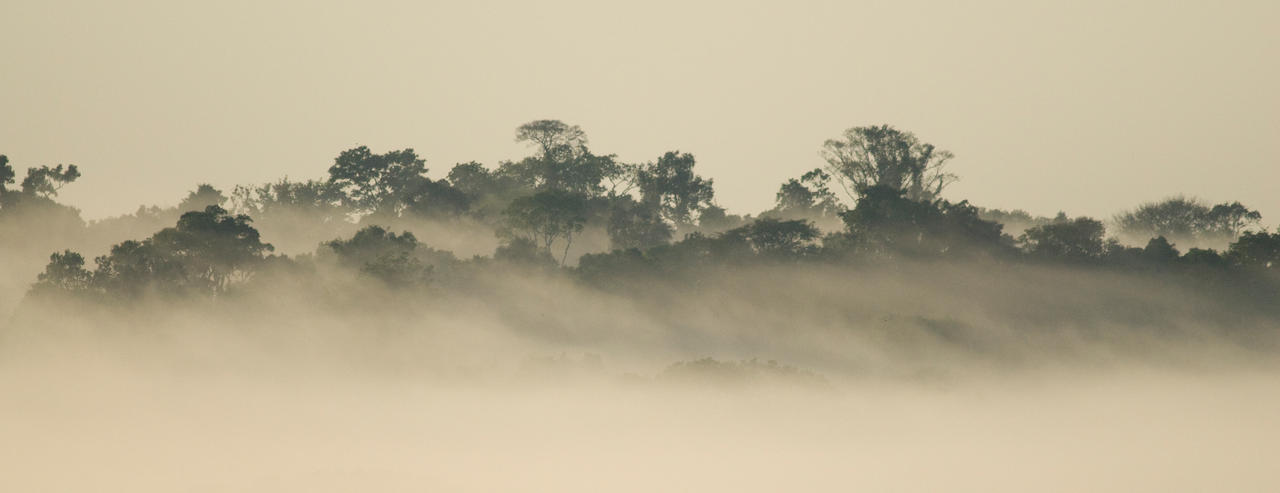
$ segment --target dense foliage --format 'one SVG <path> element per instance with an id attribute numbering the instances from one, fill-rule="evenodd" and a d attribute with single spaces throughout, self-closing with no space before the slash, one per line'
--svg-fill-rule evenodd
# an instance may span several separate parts
<path id="1" fill-rule="evenodd" d="M 621 163 L 614 155 L 592 152 L 582 128 L 553 120 L 538 120 L 518 127 L 515 140 L 529 144 L 533 155 L 490 168 L 475 162 L 456 164 L 441 179 L 431 179 L 426 161 L 411 148 L 377 153 L 363 146 L 340 152 L 323 180 L 289 181 L 237 187 L 229 195 L 202 183 L 174 208 L 143 207 L 133 215 L 85 224 L 75 210 L 55 202 L 58 191 L 81 176 L 76 165 L 31 167 L 16 189 L 17 174 L 6 157 L 0 155 L 0 219 L 6 256 L 28 255 L 21 246 L 37 245 L 49 261 L 32 286 L 31 295 L 103 300 L 129 300 L 145 295 L 198 295 L 218 298 L 252 283 L 260 272 L 286 272 L 323 285 L 327 269 L 405 289 L 453 282 L 489 269 L 532 268 L 560 270 L 597 287 L 656 277 L 691 280 L 706 268 L 803 263 L 831 265 L 980 259 L 1000 263 L 1045 263 L 1075 268 L 1178 272 L 1212 282 L 1206 285 L 1247 284 L 1275 294 L 1280 272 L 1280 234 L 1257 228 L 1262 216 L 1237 202 L 1209 206 L 1181 197 L 1144 205 L 1113 218 L 1118 237 L 1108 235 L 1107 223 L 1088 217 L 1034 217 L 1025 212 L 985 209 L 939 197 L 955 176 L 944 169 L 952 154 L 889 126 L 851 128 L 822 148 L 829 165 L 781 184 L 774 208 L 754 216 L 733 215 L 715 204 L 713 180 L 697 175 L 694 155 L 673 150 L 648 163 Z M 418 241 L 425 229 L 432 245 L 479 231 L 493 241 L 492 249 L 466 260 Z M 148 232 L 114 241 L 89 266 L 81 253 L 52 243 L 92 245 L 95 230 Z M 276 254 L 264 237 L 290 244 L 292 255 Z M 834 182 L 850 193 L 848 204 L 831 189 Z M 1201 241 L 1217 238 L 1226 248 L 1201 248 Z M 1176 246 L 1184 240 L 1193 246 L 1183 254 Z"/>

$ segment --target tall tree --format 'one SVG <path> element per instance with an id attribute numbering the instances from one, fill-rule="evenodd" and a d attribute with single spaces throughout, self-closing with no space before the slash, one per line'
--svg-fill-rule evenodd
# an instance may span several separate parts
<path id="1" fill-rule="evenodd" d="M 358 212 L 382 212 L 398 214 L 401 201 L 426 178 L 427 169 L 424 161 L 410 148 L 375 155 L 366 145 L 341 152 L 329 170 L 329 183 L 345 194 L 347 203 Z"/>
<path id="2" fill-rule="evenodd" d="M 264 254 L 274 250 L 273 246 L 261 241 L 259 232 L 251 225 L 252 219 L 244 215 L 233 215 L 218 205 L 210 205 L 202 211 L 191 211 L 183 214 L 174 227 L 162 229 L 149 239 L 161 251 L 180 260 L 190 278 L 206 282 L 216 292 L 225 291 L 232 281 L 247 279 L 252 273 L 252 267 L 262 260 Z"/>
<path id="3" fill-rule="evenodd" d="M 555 120 L 537 120 L 522 125 L 516 129 L 516 141 L 527 143 L 535 147 L 535 154 L 518 162 L 504 164 L 500 171 L 515 177 L 539 191 L 552 190 L 561 190 L 593 196 L 603 193 L 605 189 L 602 183 L 607 177 L 616 177 L 622 169 L 613 155 L 596 155 L 588 149 L 586 136 L 580 127 Z"/>
<path id="4" fill-rule="evenodd" d="M 667 220 L 672 222 L 679 228 L 692 225 L 698 213 L 710 205 L 714 196 L 713 181 L 694 174 L 695 159 L 692 154 L 673 151 L 666 153 L 655 162 L 644 166 L 637 172 L 637 181 L 641 197 L 641 202 L 657 208 Z"/>
<path id="5" fill-rule="evenodd" d="M 957 179 L 955 175 L 945 172 L 945 165 L 954 156 L 950 152 L 936 149 L 934 145 L 922 142 L 912 133 L 896 129 L 888 125 L 848 128 L 841 138 L 826 140 L 821 153 L 827 162 L 826 170 L 839 181 L 851 198 L 855 198 L 875 185 L 903 191 L 908 199 L 929 201 L 935 199 L 945 187 Z"/>

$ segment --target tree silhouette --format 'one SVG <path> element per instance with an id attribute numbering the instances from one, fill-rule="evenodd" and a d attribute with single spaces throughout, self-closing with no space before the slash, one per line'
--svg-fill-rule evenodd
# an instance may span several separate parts
<path id="1" fill-rule="evenodd" d="M 5 155 L 0 155 L 0 196 L 3 196 L 8 191 L 6 185 L 14 183 L 15 178 L 15 172 L 13 168 L 9 163 L 9 158 Z"/>
<path id="2" fill-rule="evenodd" d="M 673 233 L 672 227 L 663 221 L 659 211 L 648 204 L 637 202 L 629 196 L 622 196 L 612 201 L 609 220 L 607 227 L 611 248 L 616 249 L 627 249 L 634 248 L 643 249 L 669 242 Z"/>
<path id="3" fill-rule="evenodd" d="M 694 173 L 695 159 L 691 154 L 674 151 L 666 153 L 655 162 L 645 165 L 638 171 L 637 178 L 642 203 L 652 206 L 660 210 L 664 218 L 672 222 L 679 228 L 692 225 L 695 216 L 703 209 L 710 206 L 714 193 L 712 180 L 702 178 Z"/>
<path id="4" fill-rule="evenodd" d="M 834 216 L 840 213 L 843 209 L 835 195 L 828 187 L 832 177 L 821 169 L 814 169 L 802 175 L 799 179 L 791 179 L 782 185 L 776 195 L 776 204 L 775 211 L 787 217 L 823 217 Z"/>
<path id="5" fill-rule="evenodd" d="M 1037 256 L 1067 260 L 1080 260 L 1095 259 L 1101 256 L 1104 248 L 1103 237 L 1105 229 L 1101 222 L 1088 217 L 1079 217 L 1073 220 L 1063 218 L 1052 223 L 1031 228 L 1026 231 L 1019 240 L 1027 252 Z"/>
<path id="6" fill-rule="evenodd" d="M 433 267 L 425 264 L 417 255 L 419 243 L 413 234 L 406 231 L 399 235 L 386 230 L 380 226 L 372 225 L 359 230 L 352 238 L 346 240 L 336 239 L 324 244 L 329 250 L 334 253 L 341 264 L 356 269 L 365 274 L 382 281 L 392 286 L 403 287 L 423 284 L 429 281 Z"/>
<path id="7" fill-rule="evenodd" d="M 953 203 L 943 200 L 928 202 L 912 200 L 902 190 L 883 186 L 872 186 L 864 191 L 857 201 L 854 209 L 841 214 L 848 236 L 840 246 L 857 250 L 876 256 L 965 256 L 973 254 L 1000 254 L 1010 247 L 1010 239 L 1002 233 L 1003 225 L 980 219 L 977 208 L 965 202 Z"/>
<path id="8" fill-rule="evenodd" d="M 565 240 L 564 252 L 559 262 L 564 263 L 574 235 L 583 229 L 586 219 L 586 197 L 581 194 L 556 190 L 541 192 L 514 200 L 506 210 L 506 235 L 510 237 L 522 237 L 539 245 L 544 251 L 550 253 L 553 243 L 561 238 Z"/>
<path id="9" fill-rule="evenodd" d="M 36 168 L 28 168 L 26 176 L 20 185 L 22 193 L 29 196 L 38 196 L 48 199 L 53 198 L 64 185 L 75 181 L 81 175 L 76 165 L 65 165 L 60 164 L 55 167 L 43 166 Z"/>
<path id="10" fill-rule="evenodd" d="M 50 261 L 44 271 L 38 275 L 36 284 L 33 286 L 33 290 L 39 293 L 51 292 L 70 293 L 84 293 L 90 289 L 92 280 L 92 273 L 85 268 L 85 260 L 81 254 L 69 250 L 50 255 Z"/>
<path id="11" fill-rule="evenodd" d="M 209 206 L 215 205 L 220 206 L 224 205 L 228 201 L 221 191 L 208 184 L 199 184 L 196 189 L 188 194 L 179 204 L 178 209 L 181 212 L 196 211 L 203 211 Z"/>
<path id="12" fill-rule="evenodd" d="M 1242 234 L 1237 241 L 1229 246 L 1227 256 L 1232 262 L 1243 266 L 1264 269 L 1272 269 L 1280 267 L 1280 232 L 1270 233 L 1263 231 L 1255 232 L 1249 231 Z"/>
<path id="13" fill-rule="evenodd" d="M 360 212 L 380 212 L 398 214 L 401 203 L 415 187 L 421 186 L 421 180 L 427 180 L 425 162 L 410 148 L 375 155 L 366 145 L 344 151 L 335 159 L 334 165 L 329 168 L 329 183 L 343 194 L 348 205 Z"/>
<path id="14" fill-rule="evenodd" d="M 251 267 L 262 260 L 264 254 L 273 250 L 272 245 L 261 242 L 259 232 L 250 225 L 252 219 L 245 215 L 232 215 L 218 205 L 209 205 L 202 211 L 185 212 L 179 219 L 175 227 L 162 229 L 149 239 L 160 251 L 177 259 L 182 263 L 189 279 L 199 280 L 218 292 L 225 291 L 230 282 L 246 280 L 252 273 Z"/>
<path id="15" fill-rule="evenodd" d="M 587 147 L 587 138 L 579 126 L 566 124 L 557 120 L 538 120 L 519 126 L 516 131 L 516 141 L 528 143 L 536 148 L 535 155 L 516 163 L 506 163 L 500 168 L 501 172 L 514 177 L 538 191 L 556 190 L 567 191 L 592 196 L 604 192 L 602 181 L 621 172 L 621 168 L 612 155 L 595 155 Z"/>
<path id="16" fill-rule="evenodd" d="M 1210 207 L 1193 198 L 1178 196 L 1143 204 L 1134 210 L 1120 213 L 1113 219 L 1120 231 L 1130 236 L 1139 238 L 1161 236 L 1178 240 L 1193 241 L 1210 238 L 1234 239 L 1245 228 L 1258 222 L 1261 218 L 1261 214 L 1244 206 L 1238 202 L 1220 204 Z"/>
<path id="17" fill-rule="evenodd" d="M 824 144 L 822 154 L 828 164 L 826 170 L 840 182 L 852 199 L 875 186 L 904 191 L 906 197 L 912 200 L 932 200 L 948 185 L 958 179 L 955 175 L 945 172 L 944 167 L 953 156 L 950 152 L 937 149 L 931 144 L 921 142 L 913 133 L 898 130 L 887 125 L 848 128 L 841 138 L 827 140 Z"/>

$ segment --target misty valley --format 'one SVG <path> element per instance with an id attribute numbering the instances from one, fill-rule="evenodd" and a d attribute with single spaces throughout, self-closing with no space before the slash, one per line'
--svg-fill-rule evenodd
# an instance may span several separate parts
<path id="1" fill-rule="evenodd" d="M 1277 354 L 1280 331 L 1280 231 L 1248 205 L 1176 196 L 1100 218 L 988 208 L 942 196 L 959 177 L 948 167 L 952 154 L 892 125 L 853 127 L 820 146 L 825 165 L 779 184 L 772 209 L 749 213 L 719 207 L 713 177 L 699 175 L 694 154 L 674 150 L 634 164 L 591 147 L 582 128 L 553 119 L 519 125 L 514 136 L 530 154 L 491 165 L 468 161 L 434 173 L 414 149 L 378 151 L 362 146 L 341 151 L 321 179 L 277 181 L 225 189 L 198 183 L 173 207 L 143 205 L 133 214 L 87 221 L 57 195 L 82 175 L 77 165 L 23 167 L 0 155 L 0 439 L 10 444 L 1 455 L 12 491 L 82 491 L 104 482 L 121 491 L 421 491 L 424 484 L 446 491 L 890 490 L 912 477 L 917 491 L 1132 491 L 1136 489 L 1259 491 L 1280 436 Z"/>

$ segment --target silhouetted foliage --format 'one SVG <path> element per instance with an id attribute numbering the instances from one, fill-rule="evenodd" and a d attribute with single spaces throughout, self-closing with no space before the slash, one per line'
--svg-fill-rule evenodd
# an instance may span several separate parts
<path id="1" fill-rule="evenodd" d="M 1021 210 L 983 209 L 937 197 L 956 178 L 943 169 L 951 155 L 890 126 L 854 127 L 822 147 L 828 165 L 784 182 L 775 195 L 775 207 L 756 216 L 732 214 L 714 203 L 713 181 L 696 175 L 693 155 L 672 151 L 644 165 L 619 163 L 613 155 L 594 155 L 581 128 L 555 120 L 537 120 L 516 128 L 516 140 L 534 147 L 533 155 L 491 170 L 476 162 L 457 163 L 443 180 L 428 179 L 425 162 L 410 148 L 377 155 L 364 146 L 343 151 L 328 170 L 328 180 L 290 181 L 236 187 L 229 200 L 209 184 L 201 184 L 173 208 L 140 207 L 136 213 L 85 224 L 76 210 L 54 201 L 60 188 L 81 176 L 76 165 L 31 167 L 17 189 L 11 188 L 17 177 L 6 156 L 0 157 L 0 250 L 40 256 L 56 250 L 30 289 L 34 296 L 62 295 L 116 302 L 150 295 L 223 297 L 234 289 L 252 290 L 263 272 L 307 284 L 364 278 L 395 288 L 431 286 L 465 288 L 489 269 L 533 269 L 544 273 L 574 272 L 579 278 L 606 289 L 665 278 L 699 286 L 704 276 L 753 265 L 789 266 L 801 264 L 858 269 L 881 261 L 900 269 L 909 260 L 995 260 L 985 265 L 1057 263 L 1200 283 L 1207 289 L 1233 290 L 1264 303 L 1280 291 L 1280 232 L 1250 231 L 1262 215 L 1234 201 L 1211 206 L 1180 197 L 1141 206 L 1114 219 L 1123 236 L 1108 238 L 1102 222 L 1086 217 L 1038 217 Z M 459 245 L 452 233 L 482 234 L 481 253 L 498 243 L 491 256 L 459 261 L 450 251 L 428 248 L 410 230 Z M 297 256 L 269 255 L 275 248 L 261 238 L 258 228 L 293 244 Z M 71 244 L 109 251 L 95 259 L 92 271 Z M 856 200 L 846 210 L 830 187 L 834 179 Z M 575 268 L 567 268 L 574 243 L 582 253 Z M 1222 241 L 1226 249 L 1205 249 L 1202 240 Z M 79 241 L 89 233 L 110 238 L 99 243 Z M 143 239 L 118 242 L 122 231 Z M 26 233 L 38 226 L 43 238 Z M 1022 232 L 1016 242 L 1006 231 Z M 1183 255 L 1175 244 L 1192 247 Z"/>
<path id="2" fill-rule="evenodd" d="M 208 184 L 199 184 L 197 189 L 191 192 L 179 203 L 178 208 L 179 212 L 198 211 L 202 211 L 211 206 L 222 206 L 228 201 L 221 191 Z"/>
<path id="3" fill-rule="evenodd" d="M 33 287 L 34 292 L 82 293 L 89 289 L 93 279 L 92 273 L 85 268 L 85 260 L 81 254 L 68 250 L 59 253 L 55 253 L 50 256 L 50 261 L 43 272 L 38 275 L 37 281 Z"/>
<path id="4" fill-rule="evenodd" d="M 538 245 L 550 255 L 553 244 L 558 240 L 563 239 L 565 244 L 561 262 L 563 263 L 575 234 L 581 232 L 586 222 L 586 196 L 579 193 L 556 190 L 548 190 L 514 200 L 505 211 L 506 225 L 503 235 L 509 237 L 522 237 Z"/>
<path id="5" fill-rule="evenodd" d="M 500 172 L 515 177 L 520 181 L 539 191 L 565 191 L 591 196 L 603 193 L 605 189 L 602 182 L 608 177 L 623 172 L 612 155 L 601 156 L 593 154 L 587 147 L 587 138 L 579 126 L 566 124 L 557 120 L 539 120 L 524 124 L 517 128 L 515 141 L 528 143 L 536 147 L 535 155 L 515 163 L 506 163 L 500 168 Z"/>
<path id="6" fill-rule="evenodd" d="M 629 197 L 625 196 L 612 201 L 607 229 L 612 249 L 644 249 L 670 242 L 674 229 L 663 220 L 658 210 L 651 205 L 637 202 Z"/>
<path id="7" fill-rule="evenodd" d="M 1180 253 L 1165 237 L 1159 236 L 1150 240 L 1143 250 L 1143 257 L 1149 262 L 1160 264 L 1171 264 L 1179 259 Z"/>
<path id="8" fill-rule="evenodd" d="M 0 155 L 0 195 L 7 193 L 7 185 L 14 183 L 16 174 L 13 168 L 9 163 L 9 158 L 5 155 Z"/>
<path id="9" fill-rule="evenodd" d="M 427 170 L 425 163 L 411 148 L 376 155 L 365 145 L 342 152 L 335 160 L 334 165 L 329 168 L 329 183 L 342 193 L 347 204 L 355 210 L 362 212 L 380 211 L 398 213 L 400 204 L 425 177 Z"/>
<path id="10" fill-rule="evenodd" d="M 514 237 L 496 249 L 494 255 L 495 260 L 507 263 L 530 266 L 541 267 L 558 266 L 558 261 L 531 239 L 523 237 Z"/>
<path id="11" fill-rule="evenodd" d="M 75 164 L 65 166 L 60 164 L 55 167 L 43 166 L 36 168 L 28 168 L 26 176 L 21 184 L 21 190 L 23 194 L 39 196 L 45 198 L 53 198 L 65 184 L 73 182 L 82 175 Z"/>
<path id="12" fill-rule="evenodd" d="M 675 224 L 677 228 L 692 225 L 695 218 L 701 211 L 710 205 L 714 195 L 712 180 L 704 179 L 693 172 L 695 160 L 691 154 L 676 151 L 666 153 L 655 162 L 642 166 L 637 173 L 637 181 L 642 203 L 658 208 L 664 218 Z"/>
<path id="13" fill-rule="evenodd" d="M 83 258 L 77 253 L 69 251 L 54 255 L 37 285 L 37 292 L 48 292 L 54 290 L 128 298 L 150 293 L 173 295 L 198 292 L 216 294 L 225 292 L 232 284 L 248 280 L 273 246 L 261 242 L 258 231 L 251 226 L 248 216 L 232 214 L 213 204 L 202 211 L 194 211 L 183 214 L 175 226 L 163 229 L 143 241 L 129 240 L 111 247 L 109 254 L 95 258 L 96 268 L 90 276 L 85 270 Z"/>
<path id="14" fill-rule="evenodd" d="M 741 226 L 750 220 L 749 216 L 745 217 L 734 214 L 728 214 L 725 208 L 713 204 L 706 207 L 699 216 L 698 221 L 699 229 L 711 233 L 723 231 Z"/>
<path id="15" fill-rule="evenodd" d="M 1250 231 L 1242 234 L 1237 241 L 1230 245 L 1227 252 L 1227 257 L 1235 264 L 1249 267 L 1265 269 L 1274 269 L 1280 266 L 1280 232 L 1270 233 L 1264 231 L 1254 232 Z"/>
<path id="16" fill-rule="evenodd" d="M 770 218 L 761 218 L 748 225 L 727 231 L 720 235 L 719 240 L 731 244 L 741 243 L 747 246 L 752 253 L 777 259 L 795 258 L 816 253 L 817 249 L 816 242 L 820 234 L 813 224 L 804 220 L 781 220 Z"/>
<path id="17" fill-rule="evenodd" d="M 416 254 L 420 244 L 412 233 L 404 232 L 399 235 L 375 225 L 366 227 L 356 232 L 352 238 L 346 240 L 336 239 L 328 242 L 324 245 L 336 256 L 340 264 L 382 281 L 392 286 L 403 287 L 426 284 L 429 280 L 434 266 L 425 264 Z"/>
<path id="18" fill-rule="evenodd" d="M 788 218 L 821 217 L 835 216 L 844 210 L 838 199 L 829 187 L 831 176 L 819 168 L 804 173 L 799 179 L 791 179 L 782 185 L 776 195 L 776 204 L 775 211 L 781 215 Z"/>
<path id="19" fill-rule="evenodd" d="M 890 187 L 874 186 L 864 190 L 854 209 L 842 214 L 850 240 L 845 244 L 867 254 L 886 256 L 947 256 L 1006 253 L 1012 239 L 1002 234 L 1002 225 L 979 218 L 977 209 L 966 202 L 952 203 L 942 200 L 930 202 L 909 199 L 904 191 Z"/>
<path id="20" fill-rule="evenodd" d="M 950 152 L 938 150 L 931 144 L 923 143 L 910 132 L 901 131 L 887 125 L 848 128 L 840 139 L 827 140 L 823 147 L 823 156 L 827 162 L 827 171 L 841 183 L 852 199 L 876 186 L 902 191 L 908 199 L 928 201 L 933 200 L 947 185 L 956 180 L 956 176 L 945 172 L 945 165 L 953 156 Z"/>
<path id="21" fill-rule="evenodd" d="M 1101 222 L 1088 217 L 1079 217 L 1073 220 L 1061 219 L 1049 224 L 1030 228 L 1019 238 L 1019 242 L 1028 253 L 1041 258 L 1052 258 L 1075 261 L 1101 258 L 1104 250 L 1103 236 L 1106 230 Z"/>
<path id="22" fill-rule="evenodd" d="M 175 227 L 162 230 L 149 239 L 159 250 L 179 260 L 183 266 L 188 278 L 207 283 L 215 291 L 225 290 L 229 282 L 246 279 L 252 275 L 252 267 L 263 258 L 264 254 L 273 250 L 272 245 L 261 242 L 259 232 L 250 225 L 251 219 L 245 215 L 232 215 L 219 206 L 209 205 L 204 211 L 183 213 Z"/>
<path id="23" fill-rule="evenodd" d="M 1238 202 L 1220 204 L 1210 207 L 1195 199 L 1183 197 L 1173 197 L 1162 201 L 1143 204 L 1135 210 L 1116 215 L 1115 222 L 1122 234 L 1141 238 L 1159 236 L 1186 241 L 1213 239 L 1232 240 L 1245 228 L 1258 222 L 1261 218 L 1260 213 L 1249 209 Z"/>
<path id="24" fill-rule="evenodd" d="M 261 220 L 265 217 L 282 214 L 293 216 L 305 214 L 313 217 L 320 223 L 340 222 L 346 219 L 349 209 L 342 204 L 343 195 L 337 186 L 324 181 L 313 180 L 298 182 L 282 179 L 276 182 L 251 187 L 238 185 L 232 194 L 232 200 L 237 210 Z"/>

